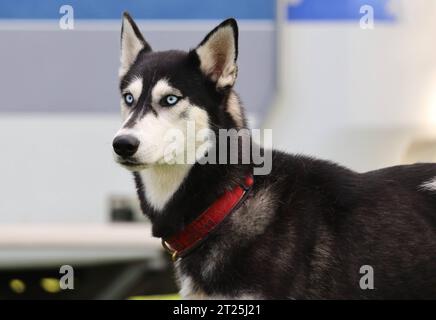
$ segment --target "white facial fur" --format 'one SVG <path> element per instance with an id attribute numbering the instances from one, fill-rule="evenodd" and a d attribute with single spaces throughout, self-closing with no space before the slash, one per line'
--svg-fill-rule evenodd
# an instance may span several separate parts
<path id="1" fill-rule="evenodd" d="M 182 133 L 186 139 L 188 123 L 190 122 L 195 123 L 195 128 L 196 132 L 209 128 L 209 119 L 207 113 L 199 107 L 194 105 L 185 97 L 179 100 L 176 105 L 169 107 L 164 107 L 159 105 L 159 101 L 167 95 L 174 95 L 181 96 L 181 92 L 176 88 L 172 87 L 166 79 L 160 79 L 154 86 L 151 91 L 152 97 L 152 107 L 158 113 L 157 117 L 153 112 L 147 112 L 144 116 L 137 119 L 133 126 L 128 128 L 124 127 L 132 115 L 131 107 L 127 106 L 122 101 L 122 113 L 124 117 L 125 123 L 122 128 L 118 131 L 117 136 L 126 134 L 134 136 L 140 140 L 140 145 L 137 152 L 134 156 L 137 161 L 144 164 L 168 164 L 169 157 L 167 153 L 170 149 L 170 145 L 176 147 L 173 149 L 178 150 L 175 157 L 182 157 L 186 159 L 186 154 L 185 141 L 176 138 L 175 142 L 180 142 L 180 145 L 174 146 L 174 141 L 170 139 L 174 133 Z M 142 79 L 136 78 L 127 86 L 126 91 L 132 93 L 136 102 L 139 97 L 142 86 Z"/>
<path id="2" fill-rule="evenodd" d="M 160 79 L 154 86 L 152 90 L 152 98 L 153 104 L 158 104 L 161 98 L 169 94 L 172 94 L 178 96 L 182 96 L 181 92 L 177 89 L 171 86 L 167 80 L 165 79 Z"/>
<path id="3" fill-rule="evenodd" d="M 141 94 L 143 86 L 143 82 L 142 78 L 136 76 L 126 88 L 123 92 L 123 95 L 126 93 L 131 93 L 136 101 L 138 100 Z M 126 120 L 129 116 L 130 108 L 126 106 L 124 101 L 124 97 L 122 96 L 121 101 L 121 108 L 122 118 L 123 118 L 125 122 Z"/>
<path id="4" fill-rule="evenodd" d="M 233 92 L 231 92 L 228 99 L 227 110 L 227 111 L 235 122 L 238 128 L 243 128 L 244 124 L 243 116 L 240 102 L 238 96 Z"/>

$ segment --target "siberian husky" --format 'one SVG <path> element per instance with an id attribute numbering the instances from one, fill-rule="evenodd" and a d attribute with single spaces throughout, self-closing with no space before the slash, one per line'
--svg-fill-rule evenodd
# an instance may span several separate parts
<path id="1" fill-rule="evenodd" d="M 173 255 L 181 296 L 190 299 L 349 299 L 436 298 L 436 164 L 420 164 L 399 166 L 363 173 L 357 173 L 330 162 L 271 150 L 272 165 L 270 174 L 252 175 L 258 165 L 250 157 L 248 163 L 203 161 L 205 157 L 221 159 L 222 152 L 212 140 L 200 144 L 197 139 L 190 149 L 195 153 L 194 161 L 173 161 L 189 153 L 186 143 L 179 142 L 168 152 L 169 145 L 175 142 L 166 136 L 171 129 L 186 134 L 189 124 L 194 124 L 196 134 L 203 130 L 215 133 L 222 129 L 247 130 L 247 124 L 239 98 L 233 89 L 237 75 L 238 29 L 235 19 L 227 19 L 215 28 L 193 49 L 187 52 L 175 50 L 159 52 L 153 51 L 130 16 L 126 12 L 123 17 L 121 36 L 121 66 L 119 72 L 123 124 L 113 140 L 116 161 L 133 173 L 142 210 L 151 219 L 153 236 L 163 238 L 163 246 Z M 244 155 L 241 140 L 248 135 L 239 135 L 236 153 Z"/>

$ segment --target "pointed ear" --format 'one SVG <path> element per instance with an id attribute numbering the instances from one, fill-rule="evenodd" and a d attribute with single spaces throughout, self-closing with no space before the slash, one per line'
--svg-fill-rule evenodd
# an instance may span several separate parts
<path id="1" fill-rule="evenodd" d="M 120 76 L 125 74 L 134 62 L 137 56 L 141 50 L 147 51 L 151 51 L 151 47 L 149 45 L 145 40 L 142 35 L 139 29 L 129 14 L 126 12 L 123 13 L 121 34 L 121 64 L 119 72 Z"/>
<path id="2" fill-rule="evenodd" d="M 236 62 L 238 54 L 238 27 L 235 19 L 227 19 L 210 32 L 199 45 L 195 50 L 200 62 L 200 67 L 203 73 L 213 81 L 216 82 L 217 88 L 223 88 L 233 86 L 235 82 L 237 74 L 237 66 Z"/>

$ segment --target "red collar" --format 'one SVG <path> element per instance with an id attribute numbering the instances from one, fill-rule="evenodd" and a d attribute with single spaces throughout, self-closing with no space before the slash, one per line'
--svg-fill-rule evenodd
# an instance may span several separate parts
<path id="1" fill-rule="evenodd" d="M 200 244 L 220 223 L 244 201 L 253 184 L 253 176 L 251 175 L 246 177 L 244 185 L 238 185 L 231 190 L 227 191 L 223 194 L 207 209 L 196 219 L 187 226 L 179 233 L 167 239 L 162 239 L 162 244 L 166 250 L 170 252 L 174 261 L 185 255 Z"/>

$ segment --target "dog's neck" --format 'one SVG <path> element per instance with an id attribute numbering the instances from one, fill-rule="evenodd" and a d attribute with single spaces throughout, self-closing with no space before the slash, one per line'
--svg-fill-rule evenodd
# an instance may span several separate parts
<path id="1" fill-rule="evenodd" d="M 153 230 L 153 235 L 157 237 L 166 237 L 171 236 L 180 231 L 189 223 L 199 216 L 208 207 L 226 190 L 244 182 L 246 175 L 252 171 L 251 165 L 240 165 L 230 164 L 224 165 L 210 164 L 200 165 L 198 163 L 189 167 L 166 167 L 147 169 L 140 173 L 135 173 L 135 179 L 142 210 L 151 219 Z"/>

